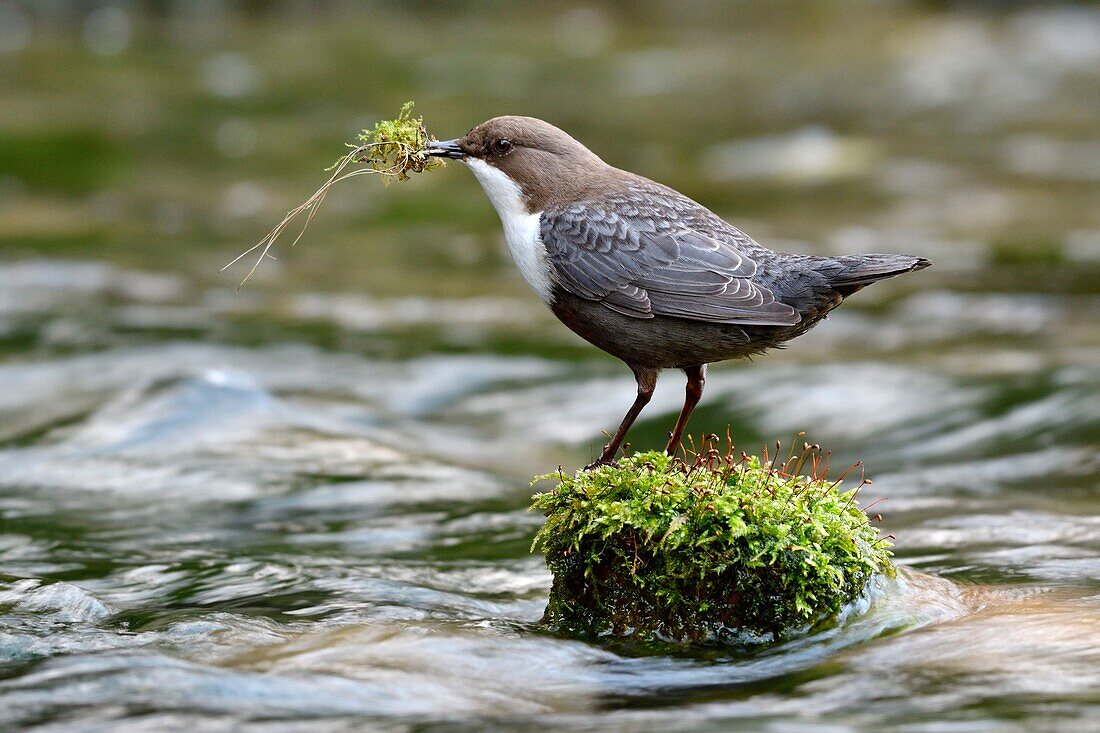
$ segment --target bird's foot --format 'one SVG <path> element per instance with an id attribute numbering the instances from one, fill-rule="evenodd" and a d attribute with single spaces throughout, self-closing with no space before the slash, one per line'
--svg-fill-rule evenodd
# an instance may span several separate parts
<path id="1" fill-rule="evenodd" d="M 595 461 L 585 466 L 583 470 L 586 472 L 605 466 L 617 466 L 617 463 L 612 456 L 603 456 L 603 455 Z"/>

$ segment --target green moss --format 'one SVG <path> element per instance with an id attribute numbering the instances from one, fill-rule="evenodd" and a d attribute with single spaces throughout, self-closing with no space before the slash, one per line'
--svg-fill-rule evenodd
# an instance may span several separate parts
<path id="1" fill-rule="evenodd" d="M 364 130 L 357 136 L 361 144 L 353 147 L 363 152 L 361 157 L 356 158 L 357 162 L 367 163 L 373 170 L 385 174 L 384 181 L 389 181 L 390 175 L 399 180 L 407 180 L 410 172 L 418 173 L 445 166 L 443 158 L 431 157 L 427 154 L 427 144 L 431 139 L 425 129 L 422 117 L 412 117 L 413 101 L 405 102 L 396 119 L 379 121 L 371 130 Z"/>
<path id="2" fill-rule="evenodd" d="M 288 212 L 284 218 L 256 244 L 243 252 L 222 268 L 226 269 L 251 253 L 260 250 L 255 262 L 238 287 L 238 290 L 250 279 L 264 260 L 270 256 L 270 251 L 287 227 L 300 215 L 306 214 L 305 222 L 292 242 L 292 246 L 300 240 L 333 186 L 347 179 L 368 174 L 379 174 L 387 184 L 391 179 L 407 180 L 410 172 L 421 172 L 445 165 L 442 160 L 428 156 L 427 145 L 431 138 L 427 135 L 421 118 L 412 118 L 411 113 L 413 105 L 411 101 L 404 104 L 397 118 L 381 121 L 371 130 L 364 130 L 359 136 L 360 144 L 347 144 L 352 150 L 327 169 L 331 174 L 328 180 L 303 203 Z M 355 163 L 367 165 L 361 168 L 354 168 Z"/>
<path id="3" fill-rule="evenodd" d="M 880 536 L 855 500 L 855 490 L 844 492 L 836 481 L 797 475 L 804 466 L 813 466 L 815 474 L 823 462 L 818 447 L 808 447 L 776 469 L 760 458 L 706 451 L 690 465 L 661 453 L 639 453 L 623 459 L 617 464 L 569 476 L 554 474 L 537 479 L 558 478 L 558 486 L 535 496 L 533 506 L 548 516 L 533 545 L 541 547 L 554 578 L 544 621 L 558 630 L 590 636 L 609 635 L 696 642 L 710 639 L 777 640 L 830 623 L 847 604 L 857 599 L 877 573 L 893 574 L 889 541 Z"/>

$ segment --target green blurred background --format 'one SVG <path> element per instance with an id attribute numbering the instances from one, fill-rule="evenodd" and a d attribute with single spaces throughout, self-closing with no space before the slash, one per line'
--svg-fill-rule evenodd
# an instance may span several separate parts
<path id="1" fill-rule="evenodd" d="M 1041 2 L 764 1 L 616 2 L 81 2 L 0 0 L 0 730 L 337 732 L 365 730 L 736 730 L 1077 731 L 1095 728 L 1100 669 L 1100 531 L 1100 4 Z M 286 241 L 238 294 L 248 263 L 219 271 L 313 192 L 359 130 L 393 114 L 409 99 L 440 139 L 504 113 L 541 116 L 572 133 L 609 162 L 679 188 L 775 249 L 808 253 L 904 252 L 933 259 L 934 268 L 867 288 L 786 350 L 713 368 L 692 430 L 725 432 L 747 451 L 803 430 L 832 451 L 834 467 L 863 459 L 875 481 L 859 495 L 894 536 L 904 580 L 839 628 L 759 652 L 721 648 L 699 655 L 560 639 L 538 626 L 550 583 L 542 558 L 528 551 L 541 517 L 530 511 L 530 475 L 587 464 L 634 397 L 635 383 L 623 365 L 573 336 L 529 293 L 508 257 L 497 216 L 469 172 L 457 165 L 390 186 L 364 176 L 336 187 L 298 247 Z M 660 447 L 682 403 L 683 377 L 669 373 L 629 438 L 637 448 Z"/>
<path id="2" fill-rule="evenodd" d="M 819 252 L 904 251 L 931 257 L 938 265 L 918 283 L 959 289 L 1095 292 L 1100 267 L 1100 49 L 1093 6 L 1010 3 L 860 2 L 622 2 L 599 4 L 539 2 L 302 2 L 3 2 L 0 7 L 0 247 L 4 259 L 61 258 L 173 274 L 177 288 L 158 300 L 202 309 L 149 320 L 147 328 L 196 330 L 211 338 L 290 329 L 297 338 L 370 350 L 400 347 L 354 336 L 372 321 L 363 301 L 305 297 L 310 293 L 445 299 L 504 295 L 507 315 L 492 336 L 519 350 L 577 347 L 563 329 L 549 329 L 531 344 L 525 323 L 551 321 L 526 294 L 503 249 L 497 218 L 470 175 L 457 167 L 390 188 L 362 178 L 338 188 L 297 250 L 280 247 L 242 297 L 229 297 L 244 270 L 218 271 L 319 185 L 325 168 L 357 132 L 412 99 L 434 135 L 451 138 L 490 116 L 508 113 L 540 116 L 568 130 L 610 162 L 682 189 L 776 249 Z M 430 348 L 463 348 L 479 339 L 471 334 L 429 338 Z M 401 329 L 432 329 L 431 318 L 406 317 Z M 853 307 L 872 307 L 877 296 L 870 290 Z M 887 290 L 894 295 L 919 285 L 914 279 Z M 492 321 L 492 303 L 470 303 Z M 11 324 L 11 339 L 29 332 Z"/>

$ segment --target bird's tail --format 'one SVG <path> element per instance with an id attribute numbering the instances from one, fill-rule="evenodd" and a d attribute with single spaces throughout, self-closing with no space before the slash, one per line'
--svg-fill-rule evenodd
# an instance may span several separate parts
<path id="1" fill-rule="evenodd" d="M 821 269 L 828 278 L 833 289 L 843 296 L 847 296 L 876 281 L 923 269 L 932 265 L 931 261 L 922 257 L 894 254 L 866 254 L 864 255 L 852 255 L 828 258 L 829 266 Z"/>

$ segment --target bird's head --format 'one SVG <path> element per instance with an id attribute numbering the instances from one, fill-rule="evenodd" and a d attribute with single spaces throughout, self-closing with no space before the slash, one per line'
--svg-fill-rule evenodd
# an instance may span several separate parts
<path id="1" fill-rule="evenodd" d="M 591 178 L 609 168 L 600 158 L 559 128 L 536 118 L 517 116 L 503 116 L 491 119 L 473 128 L 465 135 L 454 140 L 429 143 L 428 151 L 430 155 L 458 160 L 469 165 L 496 208 L 503 216 L 506 208 L 516 206 L 517 193 L 527 213 L 544 210 L 549 204 L 574 197 L 592 183 Z"/>

